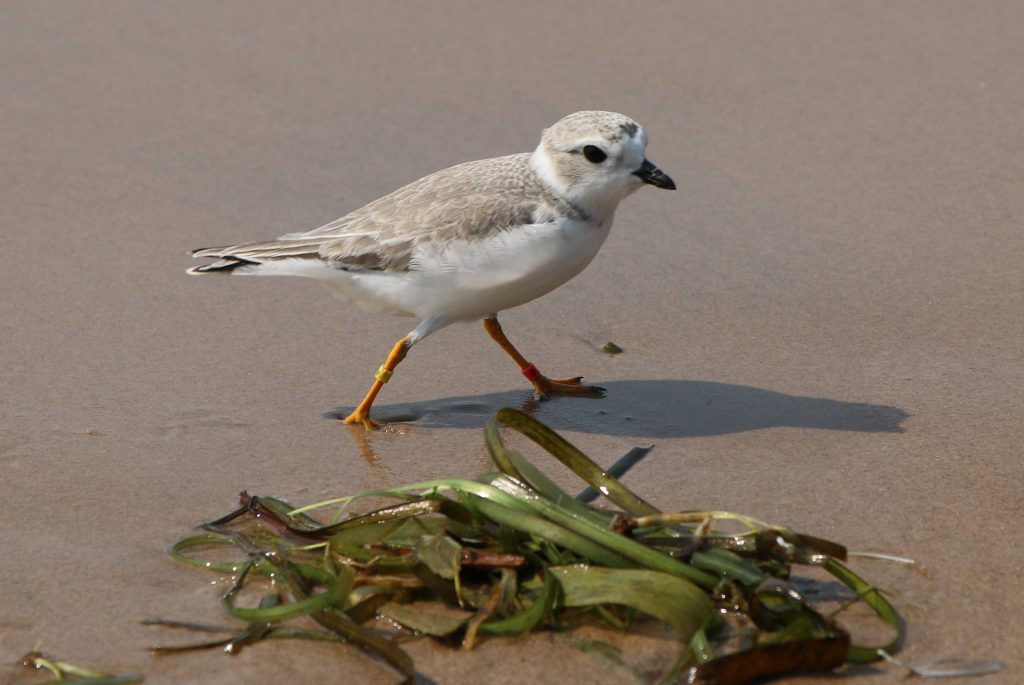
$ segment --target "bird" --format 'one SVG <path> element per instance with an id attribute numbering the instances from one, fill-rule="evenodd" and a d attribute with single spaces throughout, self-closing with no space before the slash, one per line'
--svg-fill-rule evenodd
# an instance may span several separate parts
<path id="1" fill-rule="evenodd" d="M 293 276 L 315 279 L 336 296 L 371 311 L 416 318 L 417 326 L 394 344 L 362 401 L 342 421 L 370 429 L 381 427 L 370 416 L 374 400 L 413 346 L 449 324 L 482 320 L 485 331 L 509 355 L 532 386 L 538 400 L 552 394 L 603 396 L 603 388 L 582 384 L 582 376 L 555 380 L 544 375 L 506 338 L 497 314 L 539 298 L 577 276 L 594 258 L 608 236 L 619 202 L 645 184 L 674 191 L 675 181 L 646 158 L 647 134 L 637 122 L 622 114 L 604 111 L 582 111 L 570 114 L 544 130 L 534 151 L 463 163 L 430 174 L 318 228 L 304 232 L 288 233 L 275 240 L 193 250 L 193 257 L 215 260 L 187 270 L 189 274 Z"/>

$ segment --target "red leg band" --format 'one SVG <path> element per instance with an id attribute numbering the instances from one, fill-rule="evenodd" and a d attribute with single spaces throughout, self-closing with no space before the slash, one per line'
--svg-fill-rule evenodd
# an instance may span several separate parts
<path id="1" fill-rule="evenodd" d="M 541 375 L 538 369 L 534 364 L 530 363 L 525 367 L 521 369 L 521 373 L 531 382 L 535 381 Z"/>

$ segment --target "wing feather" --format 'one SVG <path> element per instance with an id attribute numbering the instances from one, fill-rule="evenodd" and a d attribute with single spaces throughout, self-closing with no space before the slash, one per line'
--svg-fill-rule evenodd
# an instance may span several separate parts
<path id="1" fill-rule="evenodd" d="M 524 153 L 461 164 L 425 177 L 319 228 L 304 233 L 290 233 L 272 241 L 196 250 L 193 256 L 215 258 L 223 261 L 193 271 L 230 270 L 231 266 L 249 265 L 284 259 L 320 259 L 337 268 L 351 270 L 405 271 L 415 268 L 414 254 L 426 243 L 456 240 L 478 240 L 503 230 L 533 222 L 550 220 L 559 214 L 573 213 L 573 209 L 557 198 L 541 184 L 529 165 L 529 153 Z"/>

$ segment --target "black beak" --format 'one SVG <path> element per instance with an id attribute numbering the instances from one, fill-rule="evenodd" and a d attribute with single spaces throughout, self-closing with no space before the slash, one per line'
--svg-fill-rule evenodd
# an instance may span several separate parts
<path id="1" fill-rule="evenodd" d="M 633 173 L 639 177 L 644 183 L 649 184 L 662 189 L 675 190 L 676 186 L 673 180 L 666 174 L 649 161 L 645 159 L 640 168 Z"/>

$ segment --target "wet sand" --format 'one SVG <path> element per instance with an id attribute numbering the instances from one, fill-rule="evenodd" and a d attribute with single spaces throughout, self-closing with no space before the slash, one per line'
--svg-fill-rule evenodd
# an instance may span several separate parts
<path id="1" fill-rule="evenodd" d="M 612 235 L 590 269 L 557 292 L 503 316 L 504 329 L 545 372 L 585 376 L 610 390 L 605 400 L 558 399 L 532 409 L 604 464 L 640 443 L 657 445 L 626 481 L 663 509 L 733 509 L 850 545 L 914 557 L 932 577 L 873 561 L 855 567 L 892 591 L 910 627 L 903 657 L 912 662 L 955 656 L 1004 660 L 1009 671 L 978 681 L 993 685 L 1020 681 L 1024 602 L 1020 594 L 1024 413 L 1024 191 L 1023 8 L 1017 3 L 574 3 L 487 7 L 472 3 L 68 3 L 25 1 L 0 6 L 2 89 L 0 184 L 4 245 L 0 255 L 0 449 L 1 553 L 0 680 L 36 645 L 64 659 L 120 673 L 144 672 L 148 683 L 394 682 L 393 675 L 350 649 L 300 643 L 261 644 L 232 659 L 215 653 L 153 659 L 144 647 L 179 637 L 138 625 L 153 616 L 221 622 L 211 578 L 173 564 L 165 548 L 199 521 L 226 513 L 242 488 L 299 502 L 442 475 L 471 476 L 488 468 L 479 428 L 497 408 L 528 404 L 527 384 L 477 325 L 452 326 L 416 347 L 380 397 L 377 415 L 412 419 L 397 431 L 363 435 L 329 418 L 358 401 L 391 344 L 412 326 L 334 300 L 312 283 L 286 280 L 187 278 L 187 250 L 313 228 L 426 173 L 461 161 L 533 149 L 541 129 L 572 110 L 620 110 L 642 122 L 650 136 L 649 156 L 678 181 L 676 193 L 643 190 L 622 205 Z M 631 682 L 626 674 L 573 646 L 572 636 L 545 634 L 526 640 L 490 640 L 470 654 L 423 643 L 412 647 L 424 683 Z M 654 668 L 672 656 L 655 639 L 633 638 L 640 668 Z M 902 683 L 903 674 L 883 666 L 863 672 L 857 683 Z M 612 358 L 597 349 L 609 340 L 626 349 Z"/>

